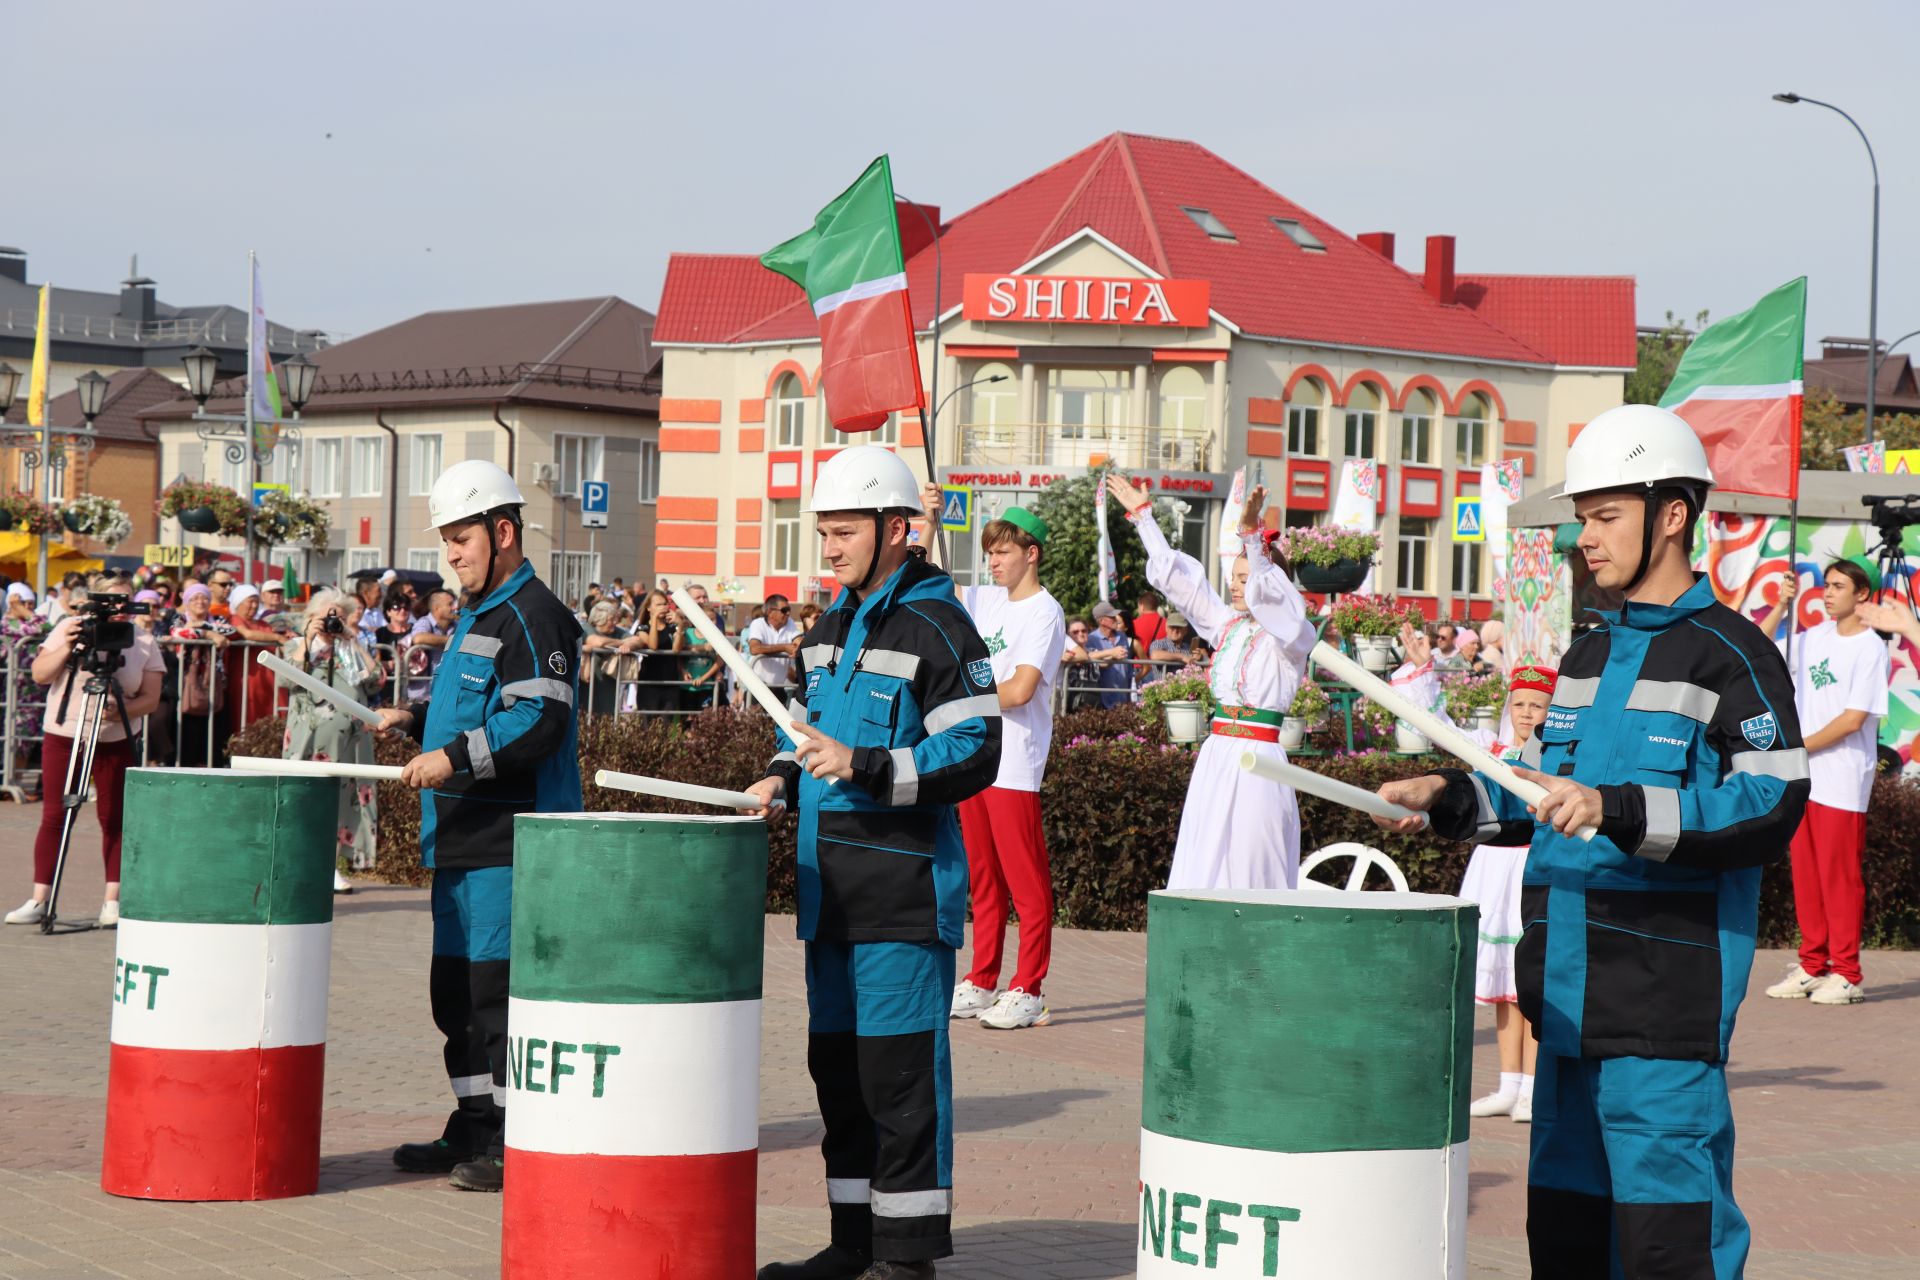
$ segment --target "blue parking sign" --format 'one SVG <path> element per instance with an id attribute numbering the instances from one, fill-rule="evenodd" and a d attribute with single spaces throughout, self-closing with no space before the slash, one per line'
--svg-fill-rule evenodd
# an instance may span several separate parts
<path id="1" fill-rule="evenodd" d="M 583 481 L 580 487 L 582 528 L 595 529 L 607 527 L 610 502 L 610 485 L 603 481 Z"/>

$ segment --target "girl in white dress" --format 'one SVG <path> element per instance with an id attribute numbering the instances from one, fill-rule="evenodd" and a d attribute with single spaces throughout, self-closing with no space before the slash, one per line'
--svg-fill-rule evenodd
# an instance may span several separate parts
<path id="1" fill-rule="evenodd" d="M 1171 548 L 1151 514 L 1151 497 L 1116 472 L 1105 480 L 1139 533 L 1148 554 L 1147 577 L 1215 651 L 1209 680 L 1217 704 L 1210 735 L 1196 756 L 1168 883 L 1170 889 L 1296 888 L 1299 862 L 1299 823 L 1294 791 L 1249 775 L 1238 766 L 1245 751 L 1285 759 L 1278 741 L 1280 721 L 1290 707 L 1317 636 L 1301 594 L 1269 554 L 1267 541 L 1256 530 L 1265 490 L 1255 487 L 1239 524 L 1245 548 L 1230 576 L 1230 602 L 1220 598 L 1199 561 Z"/>

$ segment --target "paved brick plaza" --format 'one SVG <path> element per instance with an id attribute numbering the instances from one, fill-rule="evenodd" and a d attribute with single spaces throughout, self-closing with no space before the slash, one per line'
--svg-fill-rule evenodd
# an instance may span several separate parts
<path id="1" fill-rule="evenodd" d="M 256 1204 L 174 1205 L 118 1200 L 98 1191 L 113 939 L 108 933 L 49 939 L 28 928 L 0 928 L 0 1013 L 6 1070 L 0 1086 L 0 1278 L 399 1276 L 472 1280 L 497 1275 L 499 1198 L 452 1191 L 442 1179 L 401 1174 L 386 1159 L 397 1140 L 433 1137 L 446 1109 L 443 1072 L 426 1009 L 427 922 L 425 892 L 372 886 L 336 903 L 322 1186 L 318 1197 Z M 1126 1276 L 1131 1270 L 1145 941 L 1138 935 L 1065 932 L 1057 936 L 1050 998 L 1059 1011 L 1053 1027 L 1007 1034 L 956 1026 L 958 1256 L 940 1269 L 957 1280 Z M 1741 1026 L 1733 1078 L 1740 1139 L 1739 1195 L 1756 1228 L 1755 1277 L 1891 1280 L 1920 1274 L 1920 1102 L 1911 1083 L 1920 1053 L 1920 954 L 1871 954 L 1866 965 L 1871 1001 L 1858 1009 L 1820 1009 L 1757 998 L 1788 957 L 1763 955 Z M 812 1092 L 805 1075 L 799 949 L 789 919 L 768 919 L 758 1247 L 763 1260 L 812 1249 L 824 1233 Z M 1475 1122 L 1470 1237 L 1473 1276 L 1524 1276 L 1524 1128 L 1502 1119 Z M 26 895 L 33 812 L 0 804 L 0 894 L 9 908 Z M 90 810 L 81 825 L 79 863 L 63 897 L 74 914 L 89 914 L 101 896 L 97 836 Z M 1479 1085 L 1491 1079 L 1491 1019 L 1482 1017 Z"/>

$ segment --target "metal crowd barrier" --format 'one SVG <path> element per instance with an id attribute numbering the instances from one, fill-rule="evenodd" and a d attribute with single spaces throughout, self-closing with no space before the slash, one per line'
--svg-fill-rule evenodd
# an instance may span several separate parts
<path id="1" fill-rule="evenodd" d="M 1106 662 L 1062 662 L 1052 690 L 1052 711 L 1055 716 L 1071 711 L 1103 706 L 1102 695 L 1123 695 L 1126 703 L 1138 702 L 1144 685 L 1192 664 L 1188 658 L 1163 658 L 1117 659 Z M 1128 668 L 1127 686 L 1105 686 L 1095 683 L 1071 683 L 1076 677 L 1098 679 L 1101 673 L 1115 667 Z"/>

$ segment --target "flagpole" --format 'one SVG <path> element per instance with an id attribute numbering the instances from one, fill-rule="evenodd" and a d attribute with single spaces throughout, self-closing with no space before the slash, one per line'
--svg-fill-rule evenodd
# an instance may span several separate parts
<path id="1" fill-rule="evenodd" d="M 919 414 L 922 431 L 924 455 L 927 467 L 929 482 L 935 485 L 939 484 L 935 462 L 933 430 L 925 406 L 920 406 Z M 948 547 L 942 520 L 942 512 L 934 511 L 930 525 L 938 557 L 937 562 L 951 571 L 952 565 L 948 557 Z"/>
<path id="2" fill-rule="evenodd" d="M 1789 572 L 1797 588 L 1798 583 L 1797 548 L 1798 503 L 1796 496 L 1790 500 L 1789 515 L 1790 520 L 1788 557 L 1789 561 Z M 1793 663 L 1794 637 L 1797 629 L 1798 597 L 1796 589 L 1795 598 L 1789 603 L 1788 620 L 1788 630 L 1785 643 L 1785 659 L 1791 678 L 1793 673 Z"/>
<path id="3" fill-rule="evenodd" d="M 259 327 L 256 321 L 258 302 L 256 291 L 257 277 L 256 252 L 249 249 L 248 259 L 249 263 L 247 290 L 248 306 L 248 357 L 245 400 L 245 448 L 246 464 L 243 473 L 248 478 L 248 490 L 244 497 L 246 504 L 243 553 L 243 583 L 253 586 L 254 494 L 258 481 L 255 445 L 255 397 L 258 391 L 254 381 L 259 367 L 255 340 Z"/>

